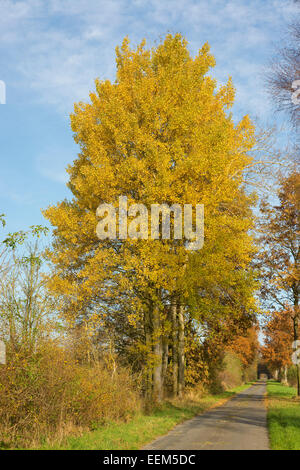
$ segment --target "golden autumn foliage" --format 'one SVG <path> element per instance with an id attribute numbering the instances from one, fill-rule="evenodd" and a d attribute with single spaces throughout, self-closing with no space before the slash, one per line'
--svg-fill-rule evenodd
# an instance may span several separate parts
<path id="1" fill-rule="evenodd" d="M 50 255 L 54 268 L 48 287 L 61 299 L 61 310 L 71 327 L 83 322 L 95 338 L 107 329 L 113 332 L 114 340 L 133 355 L 140 357 L 146 372 L 146 389 L 160 400 L 167 371 L 172 368 L 173 393 L 181 393 L 184 385 L 185 324 L 194 320 L 205 336 L 216 336 L 220 331 L 220 345 L 243 325 L 250 327 L 255 306 L 253 295 L 255 285 L 249 264 L 253 253 L 252 239 L 248 232 L 252 225 L 251 205 L 254 199 L 245 193 L 243 186 L 243 173 L 252 160 L 249 152 L 255 143 L 254 128 L 247 115 L 235 125 L 230 111 L 234 100 L 234 89 L 231 79 L 221 87 L 207 74 L 215 62 L 206 43 L 194 58 L 189 54 L 186 40 L 177 34 L 168 36 L 156 48 L 147 49 L 144 41 L 135 49 L 131 49 L 127 37 L 116 51 L 117 74 L 115 82 L 95 80 L 95 91 L 90 94 L 90 103 L 76 103 L 71 119 L 74 138 L 80 149 L 78 156 L 68 168 L 69 178 L 68 185 L 73 194 L 72 200 L 60 202 L 44 211 L 45 215 L 54 227 L 54 243 Z M 186 249 L 186 240 L 154 240 L 110 239 L 99 241 L 96 235 L 96 210 L 100 203 L 109 203 L 117 207 L 119 196 L 127 196 L 128 204 L 142 203 L 148 208 L 153 204 L 205 204 L 205 241 L 202 250 L 191 252 Z"/>
<path id="2" fill-rule="evenodd" d="M 244 368 L 249 367 L 254 362 L 257 357 L 258 352 L 259 348 L 258 335 L 258 326 L 254 326 L 248 330 L 246 334 L 241 336 L 237 336 L 229 347 L 229 349 L 235 353 L 240 359 L 242 363 Z"/>
<path id="3" fill-rule="evenodd" d="M 64 349 L 53 341 L 48 340 L 40 342 L 34 353 L 29 354 L 23 351 L 19 354 L 9 350 L 7 364 L 0 367 L 0 448 L 19 447 L 30 447 L 39 446 L 43 443 L 60 442 L 68 435 L 91 429 L 110 420 L 126 420 L 140 408 L 140 399 L 137 384 L 128 370 L 119 367 L 117 374 L 112 375 L 110 369 L 102 362 L 95 362 L 88 364 L 80 364 L 68 350 Z"/>

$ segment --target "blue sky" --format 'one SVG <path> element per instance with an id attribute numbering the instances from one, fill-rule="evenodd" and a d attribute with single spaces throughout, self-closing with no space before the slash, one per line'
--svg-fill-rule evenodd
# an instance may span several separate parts
<path id="1" fill-rule="evenodd" d="M 213 75 L 223 84 L 231 74 L 237 91 L 235 113 L 236 118 L 248 113 L 251 117 L 257 116 L 265 122 L 275 119 L 268 97 L 265 93 L 262 72 L 273 51 L 277 41 L 282 37 L 286 25 L 296 14 L 296 5 L 290 0 L 233 0 L 229 1 L 211 0 L 188 0 L 184 2 L 171 0 L 112 0 L 108 1 L 96 0 L 0 0 L 0 79 L 6 83 L 7 93 L 5 105 L 0 104 L 0 213 L 5 212 L 7 220 L 6 232 L 24 229 L 33 224 L 46 224 L 40 210 L 71 195 L 65 185 L 67 177 L 65 168 L 76 156 L 77 148 L 73 141 L 69 125 L 69 116 L 75 101 L 87 100 L 95 78 L 114 80 L 115 67 L 114 56 L 115 47 L 127 34 L 134 46 L 145 37 L 150 47 L 168 32 L 181 32 L 189 42 L 191 52 L 195 54 L 205 41 L 209 42 L 217 62 Z"/>

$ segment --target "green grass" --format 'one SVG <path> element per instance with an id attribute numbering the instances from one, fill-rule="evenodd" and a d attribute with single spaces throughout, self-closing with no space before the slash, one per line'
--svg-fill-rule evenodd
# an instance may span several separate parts
<path id="1" fill-rule="evenodd" d="M 268 422 L 270 442 L 271 449 L 276 450 L 300 450 L 300 401 L 295 399 L 296 395 L 296 388 L 286 386 L 276 382 L 269 382 L 267 386 L 268 398 Z"/>
<path id="2" fill-rule="evenodd" d="M 43 446 L 43 449 L 98 450 L 130 450 L 139 449 L 156 438 L 167 433 L 177 424 L 183 421 L 203 412 L 208 409 L 226 401 L 237 393 L 249 387 L 252 383 L 248 383 L 217 395 L 209 395 L 198 398 L 186 398 L 176 402 L 168 402 L 147 415 L 141 413 L 136 415 L 128 422 L 115 423 L 115 422 L 109 423 L 93 431 L 88 432 L 79 437 L 69 437 L 61 445 Z"/>

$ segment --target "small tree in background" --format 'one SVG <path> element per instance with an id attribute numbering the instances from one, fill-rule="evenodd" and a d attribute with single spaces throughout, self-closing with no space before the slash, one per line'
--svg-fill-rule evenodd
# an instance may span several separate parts
<path id="1" fill-rule="evenodd" d="M 298 80 L 300 80 L 300 36 L 300 4 L 299 6 L 299 15 L 289 27 L 288 32 L 288 37 L 285 46 L 278 51 L 272 61 L 270 69 L 267 76 L 267 81 L 268 87 L 271 97 L 280 111 L 284 111 L 289 115 L 291 122 L 295 129 L 299 128 L 300 122 L 300 103 L 295 100 L 292 100 L 292 95 L 297 91 L 292 85 Z M 299 89 L 299 84 L 297 84 L 297 88 Z"/>
<path id="2" fill-rule="evenodd" d="M 265 337 L 264 344 L 261 349 L 262 357 L 267 364 L 269 369 L 273 372 L 276 379 L 279 378 L 285 383 L 287 382 L 287 368 L 292 364 L 291 360 L 293 335 L 293 319 L 290 311 L 282 310 L 277 312 L 273 312 L 270 319 L 264 327 Z"/>
<path id="3" fill-rule="evenodd" d="M 8 260 L 9 268 L 1 277 L 0 282 L 0 318 L 1 336 L 7 340 L 11 349 L 16 352 L 21 350 L 25 350 L 29 353 L 33 351 L 40 338 L 46 333 L 46 327 L 55 311 L 55 307 L 53 299 L 47 291 L 42 263 L 42 253 L 38 246 L 37 242 L 26 244 L 25 250 L 22 250 L 22 255 L 13 252 Z"/>
<path id="4" fill-rule="evenodd" d="M 42 234 L 47 235 L 48 229 L 39 225 L 31 226 L 29 230 L 10 233 L 2 243 L 2 255 L 6 262 L 2 264 L 2 271 L 0 279 L 0 319 L 1 337 L 7 344 L 12 352 L 26 351 L 30 354 L 34 349 L 39 339 L 45 332 L 44 328 L 54 312 L 54 305 L 53 300 L 46 288 L 43 265 L 43 250 L 39 246 L 39 239 Z"/>
<path id="5" fill-rule="evenodd" d="M 270 304 L 276 306 L 287 314 L 291 318 L 293 325 L 293 337 L 294 341 L 299 340 L 299 320 L 300 316 L 299 307 L 300 285 L 300 268 L 299 264 L 300 258 L 300 173 L 296 170 L 287 176 L 281 178 L 280 187 L 278 194 L 279 201 L 278 205 L 271 205 L 264 202 L 261 207 L 262 215 L 262 220 L 260 224 L 261 240 L 263 247 L 259 255 L 259 266 L 261 271 L 262 281 L 262 286 L 261 290 L 262 298 Z M 297 366 L 297 383 L 298 397 L 300 394 L 300 375 L 299 366 Z"/>

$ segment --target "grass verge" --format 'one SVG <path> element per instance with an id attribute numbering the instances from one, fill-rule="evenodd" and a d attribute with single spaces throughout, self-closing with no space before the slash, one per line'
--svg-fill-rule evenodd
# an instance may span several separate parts
<path id="1" fill-rule="evenodd" d="M 269 429 L 270 445 L 272 450 L 300 450 L 300 401 L 296 399 L 296 389 L 292 387 L 289 387 L 277 382 L 269 382 L 267 386 L 268 427 Z"/>
<path id="2" fill-rule="evenodd" d="M 180 400 L 164 403 L 163 405 L 147 415 L 141 413 L 134 416 L 129 422 L 122 423 L 111 422 L 93 431 L 88 432 L 78 437 L 69 437 L 61 445 L 45 445 L 42 449 L 89 450 L 132 450 L 139 449 L 156 438 L 167 433 L 176 425 L 201 413 L 210 408 L 221 405 L 237 393 L 249 387 L 252 383 L 248 383 L 217 395 L 209 395 L 198 397 L 186 397 Z"/>

